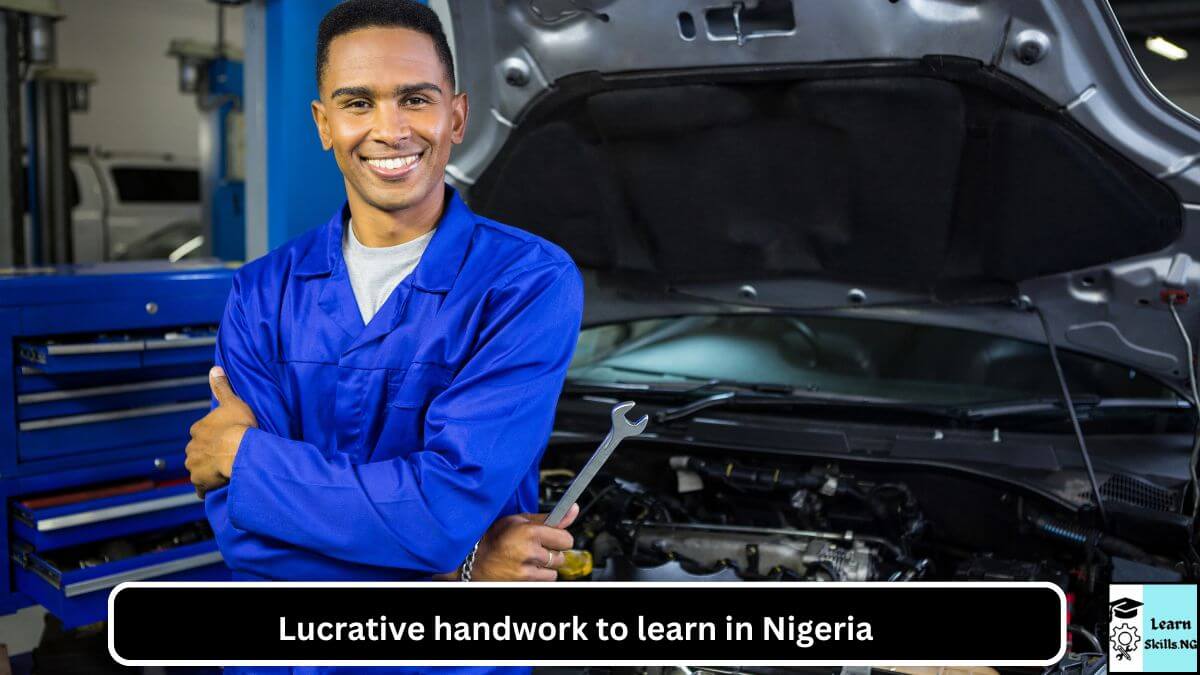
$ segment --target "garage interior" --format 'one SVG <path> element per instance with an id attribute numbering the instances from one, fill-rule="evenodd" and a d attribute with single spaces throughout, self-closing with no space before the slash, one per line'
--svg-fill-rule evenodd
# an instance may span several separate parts
<path id="1" fill-rule="evenodd" d="M 78 387 L 132 386 L 160 380 L 184 402 L 167 412 L 161 426 L 184 430 L 207 406 L 206 370 L 233 268 L 268 252 L 315 223 L 310 214 L 332 212 L 344 199 L 341 177 L 311 131 L 311 37 L 320 18 L 336 1 L 243 0 L 0 0 L 0 278 L 32 279 L 27 298 L 0 298 L 0 356 L 9 409 L 0 410 L 0 424 L 20 429 L 0 439 L 0 507 L 15 516 L 0 525 L 0 673 L 69 672 L 103 652 L 104 628 L 93 621 L 103 607 L 68 596 L 32 595 L 18 578 L 19 540 L 44 538 L 55 551 L 94 540 L 72 529 L 29 529 L 29 512 L 59 505 L 26 501 L 23 495 L 49 493 L 68 485 L 112 481 L 122 463 L 151 462 L 152 469 L 177 478 L 152 483 L 157 500 L 189 508 L 160 523 L 157 535 L 196 548 L 189 557 L 164 560 L 163 574 L 189 572 L 197 580 L 221 566 L 219 554 L 191 540 L 186 524 L 203 513 L 188 484 L 177 480 L 183 457 L 172 434 L 117 418 L 81 430 L 41 425 L 35 407 L 56 405 L 51 382 L 21 368 L 37 363 L 40 373 L 62 373 Z M 1160 93 L 1184 111 L 1200 118 L 1200 2 L 1193 0 L 1111 0 L 1138 63 Z M 647 159 L 655 148 L 637 144 L 639 129 L 620 113 L 629 105 L 657 110 L 700 109 L 714 93 L 699 86 L 679 99 L 630 100 L 618 92 L 592 101 L 591 118 L 568 106 L 559 125 L 510 159 L 536 173 L 540 152 L 571 152 L 571 134 L 596 133 L 589 125 L 599 120 L 634 167 L 651 176 L 664 168 Z M 498 176 L 484 175 L 480 190 L 494 198 L 487 207 L 516 223 L 572 215 L 581 201 L 607 197 L 556 188 L 537 203 Z M 144 264 L 177 265 L 182 270 L 215 270 L 204 283 L 156 288 L 163 300 L 151 304 L 135 299 L 134 286 L 91 282 L 114 268 L 135 275 Z M 891 248 L 905 254 L 882 261 L 837 257 L 788 263 L 850 271 L 896 264 L 921 265 L 914 241 L 897 240 Z M 736 248 L 720 240 L 704 259 L 684 256 L 672 261 L 683 279 L 702 282 L 713 260 L 736 267 Z M 1127 200 L 1096 193 L 1096 216 L 1118 219 L 1129 209 L 1156 209 L 1153 188 Z M 99 349 L 84 337 L 115 314 L 131 322 L 121 340 L 137 347 Z M 780 145 L 779 153 L 820 152 L 821 122 L 804 119 L 794 146 Z M 105 576 L 89 575 L 85 566 L 59 579 L 64 588 L 78 583 L 78 598 L 102 586 Z M 1162 231 L 1140 232 L 1139 252 L 1154 251 L 1178 233 L 1166 222 Z M 1013 279 L 1076 268 L 1096 261 L 1063 260 L 1059 269 L 1004 269 Z M 928 120 L 904 118 L 900 109 L 878 114 L 921 135 Z M 691 222 L 714 228 L 722 221 L 703 205 L 694 205 Z M 22 341 L 21 335 L 66 334 L 75 339 L 55 344 Z M 957 97 L 960 93 L 924 86 L 901 94 Z M 161 453 L 121 453 L 131 437 Z M 990 242 L 998 261 L 1020 265 L 1001 242 Z M 63 282 L 38 281 L 59 266 L 74 266 Z M 453 0 L 428 1 L 448 25 Z M 845 101 L 829 87 L 825 99 L 831 118 Z M 138 373 L 114 385 L 105 373 L 130 367 Z M 149 407 L 157 395 L 142 392 L 125 401 Z M 929 180 L 929 176 L 900 176 L 899 189 Z M 603 241 L 579 243 L 603 260 Z M 936 277 L 944 270 L 907 269 L 900 272 Z M 831 194 L 817 184 L 806 197 L 817 200 Z M 120 493 L 92 494 L 121 506 Z M 586 153 L 579 153 L 580 172 L 591 172 Z M 1061 205 L 1073 211 L 1095 205 L 1089 201 Z M 776 129 L 764 124 L 760 142 L 767 142 Z M 947 139 L 931 133 L 920 141 L 933 144 Z M 617 220 L 621 214 L 599 213 L 594 218 Z M 106 464 L 89 464 L 92 456 L 104 456 Z M 686 236 L 686 232 L 663 232 L 663 238 Z M 880 97 L 896 94 L 880 84 Z M 1058 146 L 1040 160 L 1053 161 Z M 150 550 L 162 542 L 139 542 Z"/>

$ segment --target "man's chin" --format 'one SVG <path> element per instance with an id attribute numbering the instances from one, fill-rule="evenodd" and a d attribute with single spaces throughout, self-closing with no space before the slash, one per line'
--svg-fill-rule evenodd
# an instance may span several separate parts
<path id="1" fill-rule="evenodd" d="M 420 188 L 424 186 L 412 185 L 405 185 L 403 189 L 394 188 L 390 189 L 374 189 L 359 192 L 364 201 L 373 208 L 389 212 L 401 211 L 415 206 L 420 203 L 429 191 Z"/>
<path id="2" fill-rule="evenodd" d="M 414 206 L 420 201 L 416 195 L 410 194 L 399 195 L 385 194 L 368 194 L 363 196 L 363 201 L 373 208 L 382 211 L 391 212 L 402 211 L 410 208 Z"/>

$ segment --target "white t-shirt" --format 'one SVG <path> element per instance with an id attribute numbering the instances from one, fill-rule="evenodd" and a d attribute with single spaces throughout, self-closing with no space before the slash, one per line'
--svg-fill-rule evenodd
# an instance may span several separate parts
<path id="1" fill-rule="evenodd" d="M 436 229 L 408 242 L 388 247 L 367 247 L 358 240 L 351 220 L 347 225 L 343 243 L 343 253 L 354 295 L 365 325 L 369 322 L 397 286 L 415 269 Z"/>

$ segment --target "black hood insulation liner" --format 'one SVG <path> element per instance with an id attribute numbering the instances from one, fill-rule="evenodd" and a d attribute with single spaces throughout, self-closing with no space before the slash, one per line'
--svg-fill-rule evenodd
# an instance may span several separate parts
<path id="1" fill-rule="evenodd" d="M 1158 251 L 1180 234 L 1182 209 L 1176 194 L 1127 160 L 1096 141 L 1063 114 L 977 62 L 938 58 L 908 64 L 606 78 L 587 73 L 562 80 L 524 116 L 500 153 L 470 191 L 471 205 L 483 214 L 530 230 L 565 247 L 582 267 L 606 271 L 647 272 L 669 283 L 796 277 L 843 279 L 917 289 L 1014 282 Z"/>

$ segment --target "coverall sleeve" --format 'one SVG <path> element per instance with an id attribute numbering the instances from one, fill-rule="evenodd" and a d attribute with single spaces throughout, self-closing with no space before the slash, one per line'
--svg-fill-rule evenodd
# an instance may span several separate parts
<path id="1" fill-rule="evenodd" d="M 480 332 L 470 357 L 447 387 L 430 402 L 424 421 L 424 446 L 403 458 L 354 465 L 346 456 L 278 435 L 266 426 L 246 432 L 234 464 L 228 497 L 230 521 L 235 527 L 341 560 L 429 573 L 454 570 L 495 518 L 538 458 L 550 435 L 555 407 L 578 336 L 582 310 L 582 282 L 573 264 L 556 263 L 521 272 L 485 296 Z"/>
<path id="2" fill-rule="evenodd" d="M 244 400 L 254 413 L 259 428 L 265 432 L 294 438 L 297 434 L 287 401 L 280 386 L 281 370 L 272 348 L 271 332 L 266 325 L 247 319 L 241 274 L 236 277 L 218 330 L 214 362 L 223 368 L 236 394 Z M 227 564 L 232 568 L 264 578 L 272 578 L 279 564 L 280 552 L 285 546 L 271 538 L 241 531 L 233 527 L 227 515 L 227 486 L 209 492 L 205 499 L 206 513 Z M 214 397 L 212 405 L 218 405 Z M 321 575 L 318 569 L 314 577 Z"/>
<path id="3" fill-rule="evenodd" d="M 236 395 L 242 399 L 254 413 L 259 429 L 276 435 L 291 436 L 294 430 L 287 402 L 279 383 L 281 373 L 268 342 L 270 333 L 262 326 L 252 324 L 247 318 L 241 299 L 240 281 L 235 277 L 233 288 L 218 330 L 215 364 L 223 368 Z M 216 398 L 211 403 L 216 406 Z"/>

